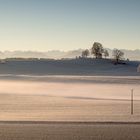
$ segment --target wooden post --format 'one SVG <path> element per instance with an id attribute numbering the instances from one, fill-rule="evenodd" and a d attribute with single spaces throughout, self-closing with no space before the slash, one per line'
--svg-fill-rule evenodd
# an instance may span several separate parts
<path id="1" fill-rule="evenodd" d="M 134 103 L 133 98 L 133 94 L 134 90 L 132 88 L 131 93 L 131 115 L 135 114 L 134 113 L 134 109 L 132 108 L 134 108 L 133 101 Z"/>

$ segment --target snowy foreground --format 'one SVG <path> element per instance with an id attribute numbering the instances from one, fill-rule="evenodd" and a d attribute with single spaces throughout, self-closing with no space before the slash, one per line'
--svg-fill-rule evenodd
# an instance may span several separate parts
<path id="1" fill-rule="evenodd" d="M 101 121 L 129 122 L 131 121 L 135 122 L 140 121 L 140 77 L 114 77 L 82 76 L 29 76 L 19 75 L 14 77 L 14 75 L 10 78 L 9 74 L 8 76 L 1 76 L 0 85 L 1 85 L 0 92 L 0 120 L 29 121 L 90 121 L 94 122 Z M 130 101 L 131 89 L 134 89 L 134 115 L 130 115 Z"/>
<path id="2" fill-rule="evenodd" d="M 1 132 L 0 139 L 3 140 L 126 140 L 124 139 L 131 140 L 139 140 L 140 138 L 139 132 L 140 130 L 140 126 L 139 124 L 125 123 L 127 124 L 117 123 L 75 123 L 67 122 L 69 123 L 61 122 L 53 122 L 49 123 L 49 122 L 42 123 L 36 122 L 38 123 L 32 122 L 14 122 L 10 123 L 6 122 L 7 123 L 0 123 L 0 134 Z"/>
<path id="3" fill-rule="evenodd" d="M 136 140 L 140 139 L 139 130 L 140 132 L 140 77 L 138 76 L 87 76 L 44 76 L 22 75 L 17 75 L 9 74 L 7 75 L 1 75 L 0 78 L 0 137 L 1 140 L 94 140 L 125 140 L 123 139 L 132 140 Z M 131 89 L 134 89 L 134 115 L 130 115 L 130 101 Z"/>

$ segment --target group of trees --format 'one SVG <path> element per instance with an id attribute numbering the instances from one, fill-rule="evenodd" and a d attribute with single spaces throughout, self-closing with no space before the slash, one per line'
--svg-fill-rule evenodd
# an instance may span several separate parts
<path id="1" fill-rule="evenodd" d="M 109 53 L 107 49 L 105 49 L 101 43 L 97 42 L 95 42 L 90 50 L 87 49 L 82 51 L 82 57 L 87 58 L 90 54 L 94 56 L 95 56 L 96 59 L 100 58 L 100 59 L 104 57 L 105 58 L 109 57 Z M 121 50 L 115 49 L 113 50 L 113 54 L 112 54 L 114 58 L 116 61 L 116 63 L 120 63 L 118 62 L 123 58 L 124 54 Z"/>
<path id="2" fill-rule="evenodd" d="M 103 47 L 101 43 L 95 42 L 92 47 L 91 50 L 85 49 L 87 50 L 82 51 L 82 57 L 86 57 L 85 58 L 89 56 L 90 54 L 95 56 L 95 58 L 102 58 L 104 55 L 105 58 L 109 56 L 109 52 L 105 49 Z"/>

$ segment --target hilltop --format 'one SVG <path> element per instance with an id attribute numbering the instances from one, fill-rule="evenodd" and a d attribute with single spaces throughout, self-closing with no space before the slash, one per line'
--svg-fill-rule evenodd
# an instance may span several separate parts
<path id="1" fill-rule="evenodd" d="M 6 59 L 6 63 L 4 64 L 1 63 L 0 66 L 0 74 L 3 75 L 9 74 L 18 75 L 84 75 L 103 76 L 140 76 L 140 73 L 137 73 L 137 67 L 140 63 L 140 62 L 136 61 L 125 61 L 126 64 L 122 65 L 115 65 L 113 64 L 111 59 L 94 59 L 90 58 L 86 59 L 81 58 L 79 59 L 63 59 L 59 60 L 47 59 Z"/>

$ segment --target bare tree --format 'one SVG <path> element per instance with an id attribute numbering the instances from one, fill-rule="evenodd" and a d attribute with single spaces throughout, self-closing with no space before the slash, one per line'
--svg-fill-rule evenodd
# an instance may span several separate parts
<path id="1" fill-rule="evenodd" d="M 104 50 L 103 54 L 105 58 L 109 57 L 109 53 L 108 50 L 104 49 Z"/>
<path id="2" fill-rule="evenodd" d="M 119 64 L 120 59 L 121 61 L 124 55 L 124 52 L 120 51 L 122 50 L 114 49 L 113 52 L 113 56 L 117 64 L 118 62 Z"/>
<path id="3" fill-rule="evenodd" d="M 93 45 L 93 47 L 91 49 L 91 54 L 92 54 L 97 58 L 102 58 L 103 50 L 104 50 L 102 44 L 97 42 L 96 41 Z"/>
<path id="4" fill-rule="evenodd" d="M 88 49 L 87 49 L 83 51 L 82 52 L 82 57 L 87 58 L 87 55 L 88 57 L 90 53 Z"/>

